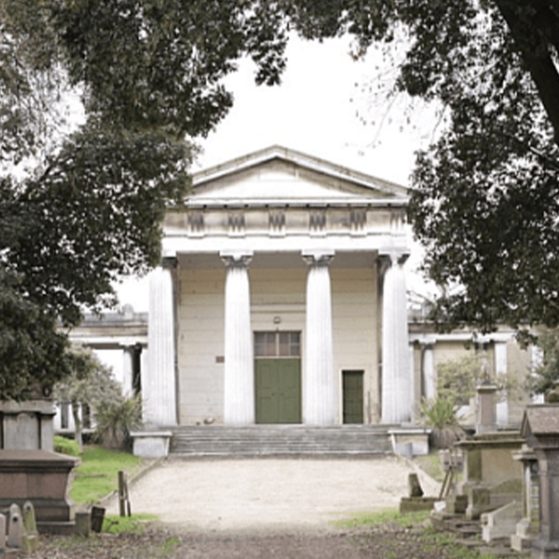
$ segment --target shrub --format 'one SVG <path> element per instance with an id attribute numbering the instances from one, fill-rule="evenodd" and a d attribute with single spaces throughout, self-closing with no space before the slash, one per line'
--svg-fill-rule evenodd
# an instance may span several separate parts
<path id="1" fill-rule="evenodd" d="M 75 440 L 71 440 L 61 436 L 54 436 L 54 451 L 60 453 L 72 456 L 80 456 L 80 449 L 79 444 Z"/>
<path id="2" fill-rule="evenodd" d="M 458 424 L 455 401 L 452 397 L 446 396 L 440 396 L 433 400 L 427 400 L 422 403 L 421 412 L 426 424 L 432 428 L 430 439 L 431 446 L 441 449 L 450 447 L 455 442 L 463 437 L 464 433 Z"/>
<path id="3" fill-rule="evenodd" d="M 114 402 L 103 403 L 98 406 L 96 410 L 96 434 L 100 443 L 107 448 L 112 448 L 121 449 L 130 448 L 130 432 L 139 427 L 141 423 L 141 400 L 138 396 L 133 398 L 124 399 Z"/>

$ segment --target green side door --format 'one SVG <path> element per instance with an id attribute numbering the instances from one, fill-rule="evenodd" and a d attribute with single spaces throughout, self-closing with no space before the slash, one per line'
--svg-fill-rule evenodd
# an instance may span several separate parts
<path id="1" fill-rule="evenodd" d="M 343 371 L 342 375 L 343 381 L 343 423 L 346 424 L 350 423 L 354 424 L 359 423 L 363 423 L 363 371 Z"/>
<path id="2" fill-rule="evenodd" d="M 285 359 L 255 359 L 255 389 L 256 423 L 266 424 L 273 423 L 301 423 L 301 359 Z"/>

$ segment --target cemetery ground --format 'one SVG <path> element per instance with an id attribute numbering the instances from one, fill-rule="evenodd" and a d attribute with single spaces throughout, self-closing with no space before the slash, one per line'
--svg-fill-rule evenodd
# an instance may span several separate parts
<path id="1" fill-rule="evenodd" d="M 32 559 L 147 559 L 168 558 L 209 559 L 274 557 L 281 558 L 313 558 L 446 559 L 473 559 L 493 557 L 464 547 L 449 535 L 435 532 L 431 527 L 426 512 L 400 516 L 396 511 L 398 497 L 406 492 L 406 472 L 411 470 L 405 462 L 393 457 L 364 460 L 298 460 L 290 459 L 169 461 L 151 471 L 131 489 L 133 511 L 144 513 L 123 520 L 111 515 L 105 518 L 103 534 L 92 534 L 89 538 L 41 536 L 40 548 L 28 557 Z M 75 501 L 92 502 L 115 487 L 116 472 L 120 467 L 133 471 L 138 468 L 138 461 L 129 455 L 117 455 L 98 449 L 86 449 L 83 462 L 72 491 Z M 187 521 L 179 505 L 181 501 L 190 503 L 190 509 L 199 513 Z M 160 498 L 158 514 L 151 512 L 145 498 L 156 504 L 158 499 L 151 494 L 150 483 Z M 428 494 L 437 488 L 426 476 L 421 475 Z M 259 503 L 258 494 L 268 499 Z M 194 485 L 202 487 L 197 495 Z M 372 479 L 379 479 L 378 483 L 367 483 Z M 199 500 L 205 495 L 206 505 Z"/>

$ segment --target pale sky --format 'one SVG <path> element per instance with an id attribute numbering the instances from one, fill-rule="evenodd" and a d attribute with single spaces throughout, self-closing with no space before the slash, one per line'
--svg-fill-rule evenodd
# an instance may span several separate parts
<path id="1" fill-rule="evenodd" d="M 225 83 L 235 96 L 234 106 L 226 117 L 201 145 L 203 150 L 193 170 L 205 168 L 274 144 L 278 144 L 364 172 L 374 176 L 408 186 L 414 159 L 414 151 L 429 144 L 436 132 L 434 110 L 421 104 L 412 105 L 402 96 L 391 103 L 377 89 L 386 90 L 391 84 L 393 69 L 383 61 L 379 53 L 371 53 L 363 60 L 355 62 L 349 55 L 351 45 L 347 39 L 334 39 L 321 43 L 304 41 L 295 37 L 291 40 L 287 50 L 288 62 L 281 86 L 268 87 L 254 85 L 254 67 L 251 61 L 242 61 L 237 72 L 229 77 Z M 137 311 L 147 311 L 147 293 L 145 280 L 127 280 L 119 290 L 120 304 L 131 303 Z M 415 290 L 424 291 L 421 280 L 411 272 L 420 262 L 420 250 L 414 250 L 408 265 L 408 284 Z M 360 115 L 369 122 L 364 123 Z"/>

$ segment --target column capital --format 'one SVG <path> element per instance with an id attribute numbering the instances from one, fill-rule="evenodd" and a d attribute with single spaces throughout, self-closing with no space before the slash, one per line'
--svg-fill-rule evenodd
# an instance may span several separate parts
<path id="1" fill-rule="evenodd" d="M 253 251 L 234 251 L 229 250 L 225 251 L 221 251 L 219 254 L 222 261 L 223 261 L 227 268 L 244 268 L 248 267 L 252 259 L 253 255 Z"/>
<path id="2" fill-rule="evenodd" d="M 409 253 L 400 249 L 388 248 L 390 249 L 383 249 L 379 250 L 379 257 L 387 263 L 392 265 L 399 264 L 404 264 L 409 257 Z"/>
<path id="3" fill-rule="evenodd" d="M 336 253 L 332 250 L 305 250 L 301 253 L 304 261 L 310 266 L 328 266 Z"/>

